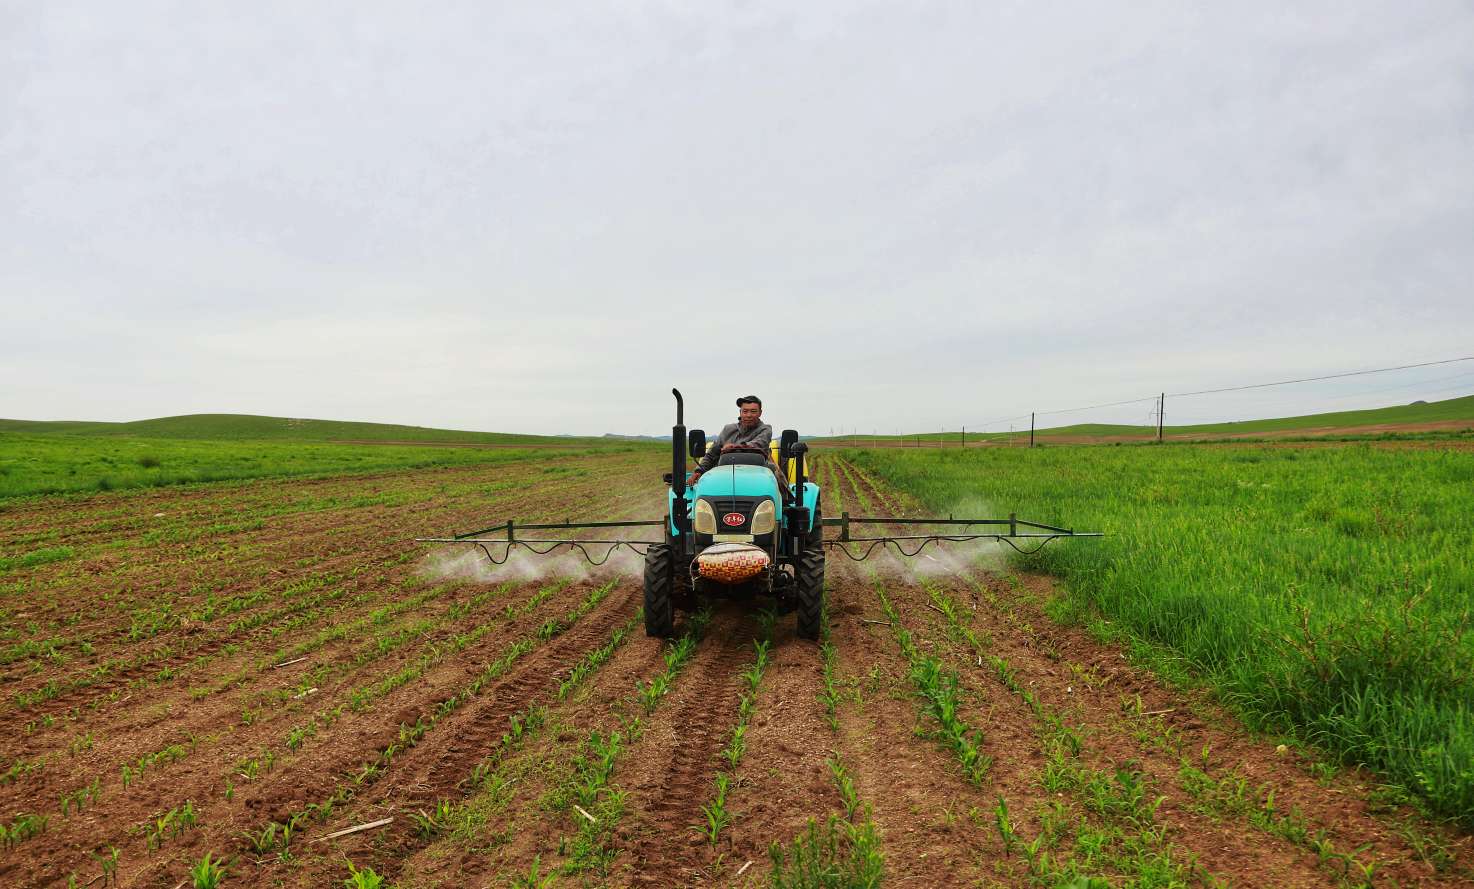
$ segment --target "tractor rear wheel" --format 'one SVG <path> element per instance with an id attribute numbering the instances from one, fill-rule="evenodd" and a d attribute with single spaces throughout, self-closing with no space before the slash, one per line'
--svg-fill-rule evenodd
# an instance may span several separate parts
<path id="1" fill-rule="evenodd" d="M 672 598 L 675 570 L 675 552 L 670 544 L 655 543 L 648 547 L 645 557 L 643 581 L 644 597 L 644 622 L 647 635 L 654 637 L 670 637 L 673 633 L 673 603 Z"/>
<path id="2" fill-rule="evenodd" d="M 797 604 L 797 633 L 802 638 L 816 640 L 820 637 L 823 617 L 825 561 L 820 510 L 816 504 L 813 527 L 805 538 L 803 551 L 795 565 L 795 581 Z"/>

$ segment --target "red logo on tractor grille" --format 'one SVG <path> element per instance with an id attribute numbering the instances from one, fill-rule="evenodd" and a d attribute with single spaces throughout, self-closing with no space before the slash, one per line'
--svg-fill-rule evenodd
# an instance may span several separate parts
<path id="1" fill-rule="evenodd" d="M 725 525 L 733 527 L 740 526 L 746 522 L 746 517 L 742 513 L 736 512 L 732 512 L 724 515 L 722 520 Z"/>

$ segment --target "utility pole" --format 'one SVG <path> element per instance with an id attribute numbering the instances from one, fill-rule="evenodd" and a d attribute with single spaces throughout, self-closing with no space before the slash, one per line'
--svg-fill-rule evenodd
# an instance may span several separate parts
<path id="1" fill-rule="evenodd" d="M 961 429 L 960 447 L 964 449 L 966 445 L 965 440 L 965 433 L 966 435 L 965 424 Z"/>
<path id="2" fill-rule="evenodd" d="M 1159 444 L 1163 442 L 1163 419 L 1165 403 L 1165 393 L 1161 393 L 1159 397 L 1157 431 L 1157 441 Z"/>
<path id="3" fill-rule="evenodd" d="M 1029 447 L 1032 448 L 1035 446 L 1035 414 L 1031 411 L 1031 422 L 1029 440 Z"/>

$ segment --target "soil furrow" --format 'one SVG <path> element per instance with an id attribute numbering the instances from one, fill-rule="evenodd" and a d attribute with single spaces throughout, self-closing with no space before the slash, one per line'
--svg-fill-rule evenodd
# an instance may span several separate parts
<path id="1" fill-rule="evenodd" d="M 699 878 L 709 857 L 703 840 L 692 827 L 702 820 L 700 806 L 708 800 L 720 752 L 737 718 L 737 702 L 741 687 L 740 672 L 751 660 L 758 626 L 752 612 L 742 603 L 722 602 L 717 606 L 702 645 L 657 712 L 649 720 L 631 758 L 616 770 L 616 783 L 627 792 L 626 813 L 620 829 L 619 885 L 654 886 L 688 885 Z"/>

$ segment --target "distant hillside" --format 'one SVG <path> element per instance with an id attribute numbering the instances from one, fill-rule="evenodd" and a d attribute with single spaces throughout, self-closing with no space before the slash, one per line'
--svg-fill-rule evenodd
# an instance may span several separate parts
<path id="1" fill-rule="evenodd" d="M 1423 402 L 1369 410 L 1337 412 L 1237 422 L 1163 427 L 1165 436 L 1219 437 L 1293 432 L 1300 431 L 1307 435 L 1370 426 L 1415 426 L 1420 424 L 1468 422 L 1474 428 L 1474 395 L 1433 402 Z M 1107 438 L 1115 436 L 1143 436 L 1149 427 L 1092 423 L 1039 429 L 1037 435 L 1042 438 Z M 925 433 L 898 437 L 908 441 L 934 441 L 940 438 L 953 443 L 959 439 L 959 432 Z M 969 433 L 968 441 L 1009 439 L 1010 433 Z M 860 436 L 853 437 L 858 441 L 894 441 L 898 436 Z M 1027 436 L 1027 425 L 1011 434 Z M 1167 415 L 1172 413 L 1172 400 L 1168 398 Z M 844 438 L 837 437 L 832 441 L 841 442 Z"/>
<path id="2" fill-rule="evenodd" d="M 1175 433 L 1223 432 L 1228 433 L 1263 432 L 1304 429 L 1331 428 L 1394 424 L 1416 424 L 1468 420 L 1474 425 L 1474 395 L 1440 401 L 1417 403 L 1370 410 L 1337 412 L 1281 418 L 1228 423 L 1173 427 L 1165 427 Z"/>
<path id="3" fill-rule="evenodd" d="M 130 422 L 34 421 L 0 419 L 0 433 L 53 434 L 94 437 L 132 437 L 203 440 L 268 441 L 331 441 L 573 445 L 605 442 L 610 439 L 598 437 L 543 436 L 439 429 L 403 425 L 229 414 L 196 414 Z"/>

